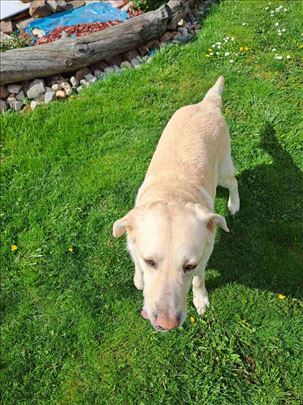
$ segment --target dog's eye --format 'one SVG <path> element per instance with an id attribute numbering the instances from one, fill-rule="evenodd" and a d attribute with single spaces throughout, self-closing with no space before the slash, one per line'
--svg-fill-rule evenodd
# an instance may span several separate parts
<path id="1" fill-rule="evenodd" d="M 183 270 L 186 274 L 186 272 L 189 272 L 193 270 L 197 267 L 197 264 L 186 264 L 183 266 Z"/>
<path id="2" fill-rule="evenodd" d="M 156 262 L 152 259 L 144 259 L 145 263 L 149 266 L 152 267 L 156 267 Z"/>

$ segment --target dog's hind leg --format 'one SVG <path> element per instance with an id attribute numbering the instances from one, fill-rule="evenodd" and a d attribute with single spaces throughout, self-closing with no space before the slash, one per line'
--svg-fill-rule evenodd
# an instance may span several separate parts
<path id="1" fill-rule="evenodd" d="M 238 183 L 235 177 L 235 170 L 233 162 L 231 156 L 230 152 L 228 152 L 219 169 L 219 177 L 218 184 L 223 187 L 228 188 L 229 192 L 228 208 L 232 215 L 239 211 L 240 207 L 240 200 L 238 190 Z"/>

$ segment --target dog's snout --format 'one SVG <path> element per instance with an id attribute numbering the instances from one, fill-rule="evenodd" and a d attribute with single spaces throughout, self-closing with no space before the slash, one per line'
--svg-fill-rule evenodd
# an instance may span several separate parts
<path id="1" fill-rule="evenodd" d="M 181 317 L 181 314 L 178 314 L 174 317 L 168 317 L 158 313 L 155 319 L 155 326 L 156 326 L 158 330 L 162 331 L 169 330 L 176 328 L 179 326 Z"/>

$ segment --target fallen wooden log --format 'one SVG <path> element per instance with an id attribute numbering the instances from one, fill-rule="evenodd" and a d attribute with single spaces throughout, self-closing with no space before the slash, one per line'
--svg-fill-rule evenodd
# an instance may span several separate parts
<path id="1" fill-rule="evenodd" d="M 172 29 L 176 27 L 178 21 L 186 15 L 188 8 L 197 2 L 197 0 L 171 0 L 166 4 L 155 10 L 128 20 L 116 26 L 75 39 L 67 38 L 51 43 L 34 47 L 14 49 L 0 54 L 1 59 L 0 68 L 0 84 L 16 83 L 21 81 L 49 76 L 66 72 L 71 72 L 94 63 L 138 47 L 143 44 L 149 41 L 160 37 L 168 28 Z"/>

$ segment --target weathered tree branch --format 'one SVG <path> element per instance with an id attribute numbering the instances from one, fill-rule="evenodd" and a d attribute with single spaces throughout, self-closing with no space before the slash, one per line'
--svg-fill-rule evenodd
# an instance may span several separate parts
<path id="1" fill-rule="evenodd" d="M 172 29 L 176 28 L 178 21 L 186 16 L 189 7 L 196 3 L 198 0 L 171 0 L 165 5 L 154 11 L 135 17 L 116 26 L 75 39 L 64 39 L 51 43 L 35 47 L 23 48 L 7 51 L 0 54 L 1 59 L 0 68 L 0 84 L 4 84 L 13 83 L 25 80 L 49 76 L 65 72 L 70 72 L 89 65 L 95 62 L 109 58 L 117 54 L 136 48 L 145 43 L 153 39 L 159 38 L 167 29 Z"/>

